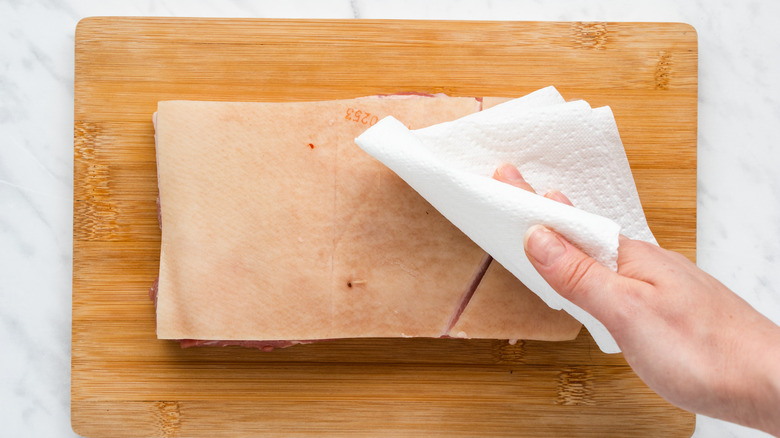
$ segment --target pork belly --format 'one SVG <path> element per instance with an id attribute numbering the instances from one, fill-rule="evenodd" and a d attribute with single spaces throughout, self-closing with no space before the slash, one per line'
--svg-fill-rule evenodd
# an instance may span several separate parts
<path id="1" fill-rule="evenodd" d="M 157 159 L 162 236 L 159 279 L 155 294 L 157 309 L 157 336 L 162 339 L 184 340 L 182 345 L 240 345 L 267 349 L 316 340 L 355 337 L 463 337 L 561 340 L 574 338 L 581 325 L 564 312 L 551 309 L 494 261 L 479 273 L 487 255 L 396 175 L 354 145 L 354 138 L 382 117 L 392 115 L 413 129 L 458 118 L 481 109 L 481 99 L 439 96 L 407 95 L 400 97 L 369 97 L 337 101 L 256 103 L 174 101 L 159 102 L 156 118 Z"/>

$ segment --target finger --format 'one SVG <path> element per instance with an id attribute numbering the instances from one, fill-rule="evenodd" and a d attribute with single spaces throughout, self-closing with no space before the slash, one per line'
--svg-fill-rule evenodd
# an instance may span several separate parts
<path id="1" fill-rule="evenodd" d="M 544 197 L 570 206 L 573 206 L 572 202 L 562 193 L 556 190 L 551 190 L 544 195 Z"/>
<path id="2" fill-rule="evenodd" d="M 623 276 L 658 286 L 666 280 L 671 279 L 678 281 L 680 277 L 674 274 L 678 268 L 691 264 L 690 260 L 679 254 L 662 248 L 657 245 L 643 241 L 630 239 L 620 234 L 617 264 L 618 262 L 618 273 Z"/>
<path id="3" fill-rule="evenodd" d="M 534 189 L 525 180 L 517 168 L 511 164 L 505 163 L 498 167 L 494 173 L 493 178 L 497 180 L 531 192 L 536 193 Z"/>
<path id="4" fill-rule="evenodd" d="M 609 328 L 620 313 L 622 295 L 621 290 L 626 280 L 581 251 L 557 233 L 541 225 L 536 225 L 529 228 L 524 237 L 524 245 L 529 261 L 550 286 L 562 296 L 591 314 Z"/>

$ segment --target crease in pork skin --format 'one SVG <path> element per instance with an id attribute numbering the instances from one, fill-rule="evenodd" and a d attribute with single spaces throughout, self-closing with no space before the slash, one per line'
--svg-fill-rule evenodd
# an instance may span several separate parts
<path id="1" fill-rule="evenodd" d="M 468 305 L 476 290 L 480 284 L 490 265 L 493 260 L 492 255 L 485 253 L 472 278 L 466 287 L 458 306 L 455 309 L 448 323 L 443 332 L 441 337 L 451 337 L 449 334 L 455 326 L 463 312 Z"/>

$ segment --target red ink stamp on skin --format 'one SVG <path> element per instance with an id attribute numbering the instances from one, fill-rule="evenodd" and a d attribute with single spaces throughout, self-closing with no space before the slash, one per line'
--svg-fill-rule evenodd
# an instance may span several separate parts
<path id="1" fill-rule="evenodd" d="M 351 108 L 347 108 L 345 118 L 345 120 L 365 125 L 372 126 L 378 122 L 378 116 L 363 111 L 358 109 Z"/>

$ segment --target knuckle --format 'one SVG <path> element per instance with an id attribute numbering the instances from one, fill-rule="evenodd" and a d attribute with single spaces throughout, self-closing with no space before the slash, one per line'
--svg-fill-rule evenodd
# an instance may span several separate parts
<path id="1" fill-rule="evenodd" d="M 673 251 L 665 250 L 672 260 L 677 263 L 680 267 L 684 267 L 694 265 L 687 257 L 680 253 Z"/>
<path id="2" fill-rule="evenodd" d="M 587 281 L 594 266 L 597 262 L 593 259 L 589 258 L 580 258 L 573 263 L 570 267 L 567 274 L 563 280 L 563 287 L 572 294 L 577 295 L 583 294 L 587 289 Z"/>
<path id="3" fill-rule="evenodd" d="M 656 245 L 640 240 L 625 239 L 627 240 L 620 242 L 621 248 L 619 249 L 636 254 L 645 254 L 653 252 L 657 249 Z"/>

